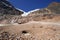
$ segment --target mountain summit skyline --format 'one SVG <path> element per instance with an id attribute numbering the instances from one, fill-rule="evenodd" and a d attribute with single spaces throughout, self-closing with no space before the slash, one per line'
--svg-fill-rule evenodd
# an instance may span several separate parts
<path id="1" fill-rule="evenodd" d="M 60 0 L 9 0 L 7 1 L 11 2 L 11 4 L 15 6 L 15 7 L 20 9 L 26 12 L 30 11 L 31 10 L 42 8 L 46 8 L 50 3 L 55 2 L 60 2 Z"/>

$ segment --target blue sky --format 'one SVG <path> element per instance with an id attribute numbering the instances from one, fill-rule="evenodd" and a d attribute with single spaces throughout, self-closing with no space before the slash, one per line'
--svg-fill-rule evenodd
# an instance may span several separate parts
<path id="1" fill-rule="evenodd" d="M 21 9 L 27 12 L 31 10 L 37 9 L 40 8 L 44 8 L 48 6 L 51 2 L 60 2 L 60 0 L 9 0 L 11 3 L 13 5 L 17 8 Z"/>

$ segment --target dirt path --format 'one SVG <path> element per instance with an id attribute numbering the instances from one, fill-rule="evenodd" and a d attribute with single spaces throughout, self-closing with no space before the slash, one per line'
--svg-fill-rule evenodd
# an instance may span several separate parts
<path id="1" fill-rule="evenodd" d="M 47 25 L 45 24 L 50 25 L 60 25 L 60 22 L 49 22 L 37 21 L 32 21 L 27 23 L 37 23 L 44 24 Z"/>
<path id="2" fill-rule="evenodd" d="M 31 21 L 27 23 L 24 24 L 36 23 L 38 23 L 48 25 L 59 25 L 60 27 L 60 22 L 49 22 L 37 21 Z M 11 26 L 14 25 L 12 26 L 20 25 L 22 24 L 15 23 L 13 24 L 0 24 L 0 26 Z M 22 25 L 24 25 L 23 23 Z"/>

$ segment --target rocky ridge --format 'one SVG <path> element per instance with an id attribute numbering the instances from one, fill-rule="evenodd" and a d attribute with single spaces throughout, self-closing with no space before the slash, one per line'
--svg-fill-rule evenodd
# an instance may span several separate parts
<path id="1" fill-rule="evenodd" d="M 53 22 L 60 22 L 60 9 L 59 11 L 60 7 L 60 3 L 54 2 L 52 3 L 46 8 L 33 10 L 27 13 L 27 16 L 23 16 L 19 22 L 22 23 L 28 22 L 31 21 L 44 21 L 48 22 L 46 21 Z M 22 20 L 24 21 L 21 21 Z"/>
<path id="2" fill-rule="evenodd" d="M 18 17 L 21 17 L 21 14 L 25 13 L 24 12 L 17 9 L 11 4 L 9 4 L 11 3 L 6 0 L 0 0 L 0 23 L 7 23 L 5 24 L 10 23 L 15 23 L 17 21 Z M 12 22 L 13 21 L 15 22 Z"/>

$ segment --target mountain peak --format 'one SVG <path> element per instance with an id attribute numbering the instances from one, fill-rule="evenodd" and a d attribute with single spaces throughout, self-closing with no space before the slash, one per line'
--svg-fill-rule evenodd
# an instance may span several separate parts
<path id="1" fill-rule="evenodd" d="M 60 3 L 56 2 L 53 2 L 47 7 L 58 6 L 60 5 Z"/>
<path id="2" fill-rule="evenodd" d="M 11 3 L 6 0 L 0 0 L 0 8 L 1 10 L 0 11 L 1 11 L 5 12 L 1 14 L 6 14 L 4 13 L 9 14 L 14 14 L 12 15 L 17 14 L 15 15 L 19 14 L 17 15 L 23 14 L 23 12 L 19 10 L 18 10 L 11 4 L 9 4 Z M 0 12 L 0 13 L 1 13 L 2 12 Z"/>
<path id="3" fill-rule="evenodd" d="M 25 13 L 24 12 L 15 8 L 11 3 L 10 5 L 10 2 L 6 0 L 0 0 L 0 23 L 15 23 L 18 19 L 18 16 L 20 19 L 21 15 L 21 14 Z M 17 20 L 15 20 L 16 18 Z"/>
<path id="4" fill-rule="evenodd" d="M 54 2 L 52 3 L 48 6 L 49 11 L 50 9 L 51 11 L 52 12 L 59 14 L 60 14 L 60 3 L 56 2 Z"/>

